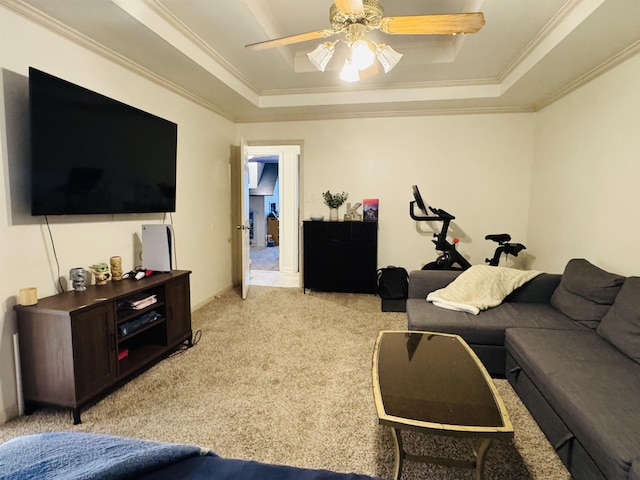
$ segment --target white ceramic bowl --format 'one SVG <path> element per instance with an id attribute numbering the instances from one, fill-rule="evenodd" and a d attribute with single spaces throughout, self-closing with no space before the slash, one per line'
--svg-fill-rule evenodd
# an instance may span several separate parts
<path id="1" fill-rule="evenodd" d="M 312 216 L 310 217 L 312 221 L 323 221 L 324 217 L 325 216 Z"/>

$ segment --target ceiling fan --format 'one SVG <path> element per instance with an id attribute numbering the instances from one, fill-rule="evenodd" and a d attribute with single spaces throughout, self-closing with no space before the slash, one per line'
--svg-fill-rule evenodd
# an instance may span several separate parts
<path id="1" fill-rule="evenodd" d="M 450 35 L 476 33 L 481 29 L 485 22 L 483 14 L 479 12 L 452 14 L 433 14 L 409 16 L 385 17 L 382 3 L 378 0 L 335 0 L 330 9 L 331 28 L 293 35 L 246 45 L 247 49 L 255 51 L 330 37 L 337 34 L 344 33 L 350 49 L 350 54 L 341 73 L 341 78 L 348 81 L 354 81 L 360 78 L 359 72 L 365 71 L 374 65 L 376 57 L 386 72 L 391 70 L 403 56 L 387 45 L 374 43 L 366 38 L 365 33 L 376 30 L 393 35 Z M 308 54 L 309 59 L 319 70 L 324 71 L 335 50 L 336 42 L 324 42 Z"/>

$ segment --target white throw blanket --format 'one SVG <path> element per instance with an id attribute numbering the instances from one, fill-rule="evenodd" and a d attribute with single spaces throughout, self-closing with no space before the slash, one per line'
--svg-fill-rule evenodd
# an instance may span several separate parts
<path id="1" fill-rule="evenodd" d="M 513 291 L 543 272 L 532 270 L 520 270 L 511 268 L 482 265 L 474 265 L 462 273 L 451 283 L 446 287 L 427 294 L 426 300 L 438 307 L 470 313 L 476 315 L 481 311 L 498 305 Z"/>

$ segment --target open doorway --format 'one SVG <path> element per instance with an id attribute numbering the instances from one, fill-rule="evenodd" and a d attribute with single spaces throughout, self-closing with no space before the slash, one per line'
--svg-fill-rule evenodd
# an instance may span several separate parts
<path id="1" fill-rule="evenodd" d="M 280 271 L 279 256 L 280 245 L 279 238 L 280 207 L 279 188 L 279 171 L 278 164 L 280 159 L 279 155 L 250 155 L 249 162 L 250 186 L 249 190 L 250 226 L 250 248 L 251 268 L 255 270 L 268 271 Z"/>
<path id="2" fill-rule="evenodd" d="M 251 145 L 247 147 L 250 182 L 249 187 L 251 284 L 300 287 L 299 270 L 299 197 L 300 145 L 281 145 L 261 146 Z"/>

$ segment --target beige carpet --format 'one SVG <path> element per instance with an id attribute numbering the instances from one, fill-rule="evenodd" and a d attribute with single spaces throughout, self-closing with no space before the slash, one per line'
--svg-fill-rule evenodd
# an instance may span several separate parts
<path id="1" fill-rule="evenodd" d="M 196 312 L 193 317 L 194 330 L 202 330 L 202 338 L 195 347 L 160 363 L 82 413 L 83 424 L 73 427 L 69 411 L 43 410 L 0 426 L 0 442 L 25 433 L 60 430 L 93 431 L 165 441 L 196 444 L 209 448 L 223 456 L 299 466 L 390 477 L 393 465 L 393 443 L 388 429 L 377 424 L 371 386 L 371 354 L 378 331 L 382 329 L 403 329 L 406 324 L 405 313 L 381 313 L 379 298 L 371 295 L 333 294 L 253 286 L 248 300 L 242 301 L 236 292 L 229 292 Z M 570 478 L 548 443 L 506 382 L 500 379 L 497 384 L 506 404 L 515 428 L 515 440 L 495 442 L 488 455 L 485 472 L 488 479 L 566 479 Z M 438 467 L 408 462 L 402 479 L 471 479 L 470 471 L 451 467 Z M 405 440 L 413 448 L 428 448 L 454 455 L 471 455 L 467 441 L 412 435 Z"/>

